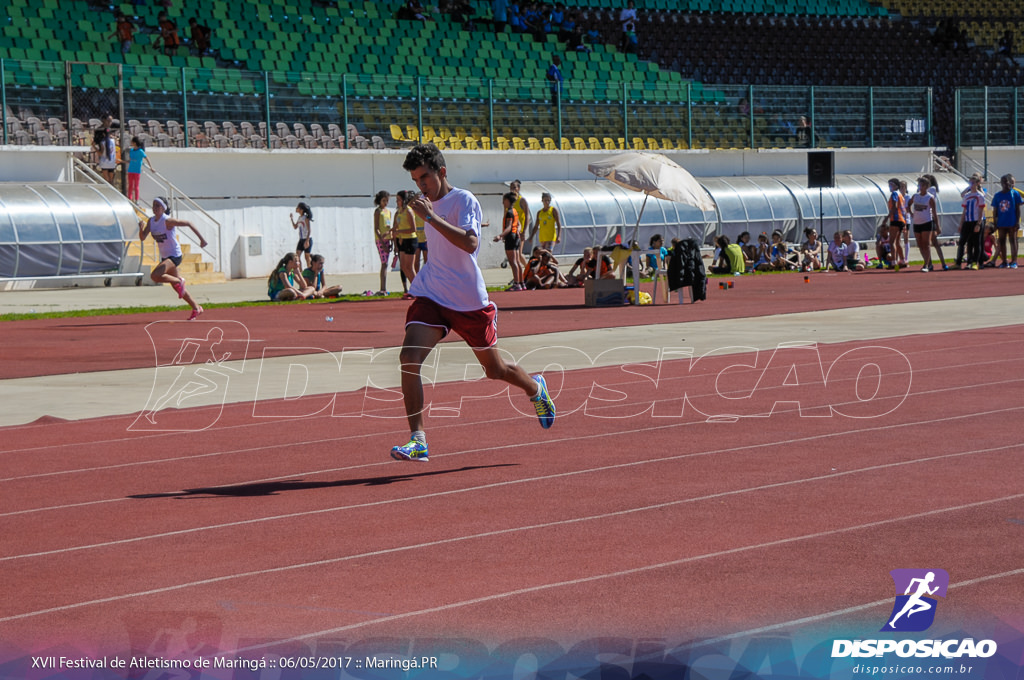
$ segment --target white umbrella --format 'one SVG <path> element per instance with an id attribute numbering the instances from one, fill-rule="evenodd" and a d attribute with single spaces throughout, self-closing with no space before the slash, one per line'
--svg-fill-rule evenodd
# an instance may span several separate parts
<path id="1" fill-rule="evenodd" d="M 662 199 L 691 205 L 703 211 L 714 211 L 715 205 L 706 191 L 689 172 L 663 155 L 637 152 L 626 152 L 588 165 L 588 171 L 599 177 L 607 179 L 627 189 L 645 193 L 645 199 L 640 211 L 634 235 L 635 239 L 641 217 L 648 197 L 652 196 Z"/>

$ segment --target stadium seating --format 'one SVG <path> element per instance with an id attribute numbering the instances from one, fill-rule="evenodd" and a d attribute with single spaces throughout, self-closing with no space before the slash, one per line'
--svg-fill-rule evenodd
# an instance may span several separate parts
<path id="1" fill-rule="evenodd" d="M 0 23 L 0 40 L 12 106 L 8 137 L 20 143 L 84 142 L 97 104 L 65 116 L 64 60 L 72 62 L 71 83 L 78 89 L 112 90 L 118 83 L 117 63 L 123 67 L 127 119 L 162 121 L 162 129 L 144 128 L 151 143 L 303 148 L 410 144 L 420 139 L 419 114 L 428 128 L 448 124 L 450 134 L 424 130 L 421 137 L 451 148 L 514 147 L 518 137 L 523 148 L 601 148 L 629 146 L 651 148 L 732 148 L 793 145 L 781 122 L 807 112 L 806 87 L 816 86 L 826 93 L 816 99 L 817 119 L 829 121 L 818 129 L 817 144 L 866 137 L 864 115 L 844 114 L 844 108 L 863 94 L 843 91 L 843 87 L 935 85 L 935 125 L 947 140 L 952 135 L 952 87 L 983 84 L 1017 85 L 1019 68 L 976 50 L 969 59 L 947 54 L 931 43 L 928 29 L 911 22 L 888 20 L 889 13 L 937 18 L 953 16 L 960 5 L 951 0 L 892 0 L 888 2 L 805 0 L 637 0 L 639 45 L 636 54 L 617 49 L 619 0 L 578 0 L 580 25 L 603 36 L 590 53 L 567 51 L 555 38 L 489 31 L 490 2 L 475 0 L 476 30 L 437 15 L 429 22 L 395 20 L 390 3 L 371 0 L 275 0 L 250 4 L 211 0 L 193 13 L 213 30 L 212 55 L 197 56 L 184 46 L 168 57 L 153 45 L 159 3 L 117 5 L 143 28 L 127 55 L 111 39 L 114 15 L 82 0 L 10 0 L 6 23 Z M 1001 0 L 974 11 L 964 26 L 979 44 L 992 46 L 1007 26 L 1019 31 L 1020 1 Z M 921 101 L 887 102 L 878 114 L 898 123 L 920 117 Z M 543 74 L 554 53 L 562 55 L 565 83 L 556 103 Z M 764 100 L 752 116 L 735 108 L 754 84 Z M 166 9 L 186 38 L 188 17 L 176 4 Z M 270 121 L 309 127 L 287 133 L 264 122 Z M 264 121 L 253 125 L 223 131 L 223 122 Z M 170 123 L 186 119 L 181 92 L 188 97 L 187 124 Z M 628 132 L 624 131 L 623 102 L 628 103 Z M 40 120 L 27 126 L 27 112 Z"/>

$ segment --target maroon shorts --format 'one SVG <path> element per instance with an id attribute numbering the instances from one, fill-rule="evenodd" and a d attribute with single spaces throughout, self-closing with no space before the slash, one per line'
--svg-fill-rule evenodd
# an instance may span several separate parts
<path id="1" fill-rule="evenodd" d="M 407 310 L 406 326 L 415 323 L 443 329 L 445 335 L 454 330 L 473 349 L 484 349 L 494 346 L 497 342 L 496 319 L 497 309 L 493 302 L 486 307 L 479 310 L 464 312 L 455 311 L 442 306 L 427 297 L 417 297 Z"/>

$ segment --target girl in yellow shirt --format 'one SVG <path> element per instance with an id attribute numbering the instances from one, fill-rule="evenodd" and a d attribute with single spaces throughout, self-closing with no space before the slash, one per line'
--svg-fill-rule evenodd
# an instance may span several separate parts
<path id="1" fill-rule="evenodd" d="M 558 209 L 551 205 L 552 197 L 550 193 L 544 192 L 541 198 L 543 206 L 537 213 L 536 219 L 538 227 L 540 245 L 544 250 L 552 251 L 555 244 L 560 243 L 562 226 Z"/>
<path id="2" fill-rule="evenodd" d="M 417 241 L 415 217 L 408 204 L 411 200 L 411 192 L 403 190 L 396 193 L 397 203 L 393 226 L 393 231 L 399 255 L 404 293 L 402 299 L 411 299 L 408 290 L 408 283 L 412 282 L 416 275 L 414 263 L 417 253 Z"/>

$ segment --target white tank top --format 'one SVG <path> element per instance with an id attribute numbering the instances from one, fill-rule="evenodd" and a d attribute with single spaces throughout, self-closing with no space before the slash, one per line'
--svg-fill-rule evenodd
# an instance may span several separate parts
<path id="1" fill-rule="evenodd" d="M 182 251 L 176 237 L 176 228 L 166 226 L 166 213 L 159 218 L 151 217 L 149 221 L 150 233 L 158 245 L 159 252 L 162 259 L 166 259 L 170 257 L 182 257 Z"/>

